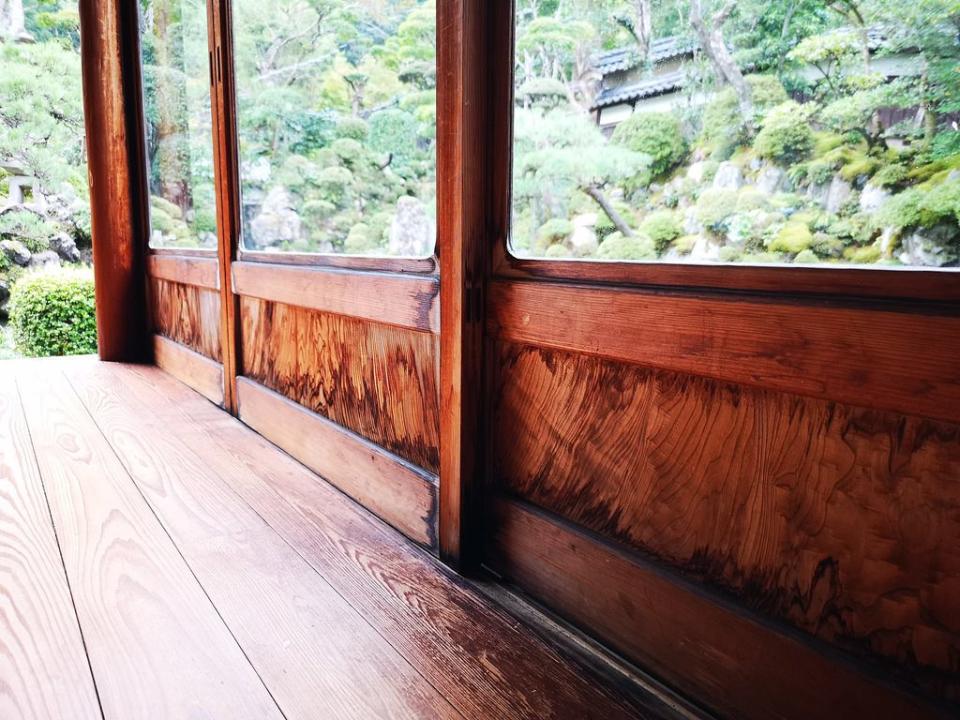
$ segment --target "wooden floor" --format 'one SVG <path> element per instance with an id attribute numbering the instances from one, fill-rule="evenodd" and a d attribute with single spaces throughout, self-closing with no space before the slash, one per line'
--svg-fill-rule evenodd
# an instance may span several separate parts
<path id="1" fill-rule="evenodd" d="M 0 718 L 170 720 L 194 718 L 318 720 L 324 718 L 584 718 L 671 717 L 670 712 L 587 669 L 249 429 L 156 368 L 101 363 L 91 359 L 0 362 Z"/>

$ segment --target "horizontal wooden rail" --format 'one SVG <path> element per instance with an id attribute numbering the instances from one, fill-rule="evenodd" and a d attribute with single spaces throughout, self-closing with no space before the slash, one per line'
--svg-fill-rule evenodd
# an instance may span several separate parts
<path id="1" fill-rule="evenodd" d="M 498 500 L 494 507 L 492 567 L 571 621 L 588 629 L 616 649 L 688 695 L 704 701 L 724 716 L 747 719 L 865 718 L 895 720 L 948 717 L 917 699 L 857 670 L 845 661 L 819 652 L 806 640 L 754 618 L 734 606 L 707 595 L 658 568 L 542 512 L 514 500 Z"/>
<path id="2" fill-rule="evenodd" d="M 311 267 L 302 267 L 260 263 L 238 262 L 233 264 L 234 293 L 252 297 L 433 333 L 439 333 L 439 280 L 435 277 Z"/>
<path id="3" fill-rule="evenodd" d="M 435 476 L 414 466 L 375 444 L 251 380 L 239 376 L 237 383 L 240 419 L 262 435 L 410 538 L 432 549 L 436 547 L 437 480 Z"/>
<path id="4" fill-rule="evenodd" d="M 224 398 L 224 381 L 222 365 L 189 348 L 162 336 L 154 335 L 153 340 L 155 362 L 159 367 L 198 392 L 216 404 L 222 405 Z"/>
<path id="5" fill-rule="evenodd" d="M 678 296 L 640 291 L 527 282 L 497 281 L 489 289 L 488 330 L 498 338 L 513 342 L 570 350 L 623 361 L 852 404 L 960 422 L 960 317 L 856 308 Z"/>
<path id="6" fill-rule="evenodd" d="M 151 278 L 214 290 L 219 290 L 219 277 L 218 262 L 216 258 L 202 258 L 198 257 L 151 254 L 148 258 L 148 273 Z"/>

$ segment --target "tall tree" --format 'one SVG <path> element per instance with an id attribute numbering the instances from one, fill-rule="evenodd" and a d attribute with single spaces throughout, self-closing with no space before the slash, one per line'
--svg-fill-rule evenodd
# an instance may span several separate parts
<path id="1" fill-rule="evenodd" d="M 690 22 L 700 41 L 703 51 L 709 60 L 719 81 L 727 83 L 733 88 L 736 94 L 744 128 L 751 136 L 754 129 L 754 109 L 750 87 L 726 45 L 723 34 L 723 27 L 736 7 L 735 0 L 729 0 L 713 15 L 708 23 L 703 14 L 702 0 L 690 0 Z"/>

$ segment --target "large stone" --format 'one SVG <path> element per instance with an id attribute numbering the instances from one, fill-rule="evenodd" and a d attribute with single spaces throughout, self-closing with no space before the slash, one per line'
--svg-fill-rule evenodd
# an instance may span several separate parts
<path id="1" fill-rule="evenodd" d="M 429 217 L 423 204 L 416 198 L 409 196 L 403 196 L 397 202 L 396 211 L 390 227 L 388 249 L 390 256 L 421 257 L 429 254 L 433 248 L 436 234 L 435 222 Z"/>
<path id="2" fill-rule="evenodd" d="M 569 244 L 575 257 L 585 257 L 593 255 L 597 251 L 599 244 L 595 230 L 598 216 L 595 212 L 576 216 L 572 222 L 574 229 L 570 237 Z"/>
<path id="3" fill-rule="evenodd" d="M 898 258 L 904 265 L 937 267 L 944 266 L 954 266 L 960 262 L 960 236 L 957 229 L 952 224 L 942 223 L 932 228 L 915 231 L 908 235 L 903 237 L 901 241 L 901 252 Z"/>
<path id="4" fill-rule="evenodd" d="M 49 240 L 49 247 L 51 251 L 56 252 L 58 256 L 67 262 L 75 263 L 80 261 L 81 255 L 73 238 L 68 233 L 60 233 Z"/>
<path id="5" fill-rule="evenodd" d="M 785 178 L 785 171 L 774 165 L 765 165 L 759 172 L 757 177 L 756 184 L 757 189 L 767 195 L 772 195 L 780 190 Z"/>
<path id="6" fill-rule="evenodd" d="M 690 261 L 699 262 L 711 262 L 720 260 L 720 244 L 713 240 L 704 236 L 700 236 L 696 241 L 688 257 Z"/>
<path id="7" fill-rule="evenodd" d="M 836 214 L 850 198 L 854 189 L 851 184 L 844 180 L 839 174 L 834 176 L 829 186 L 824 202 L 824 209 L 828 212 Z"/>
<path id="8" fill-rule="evenodd" d="M 861 212 L 874 213 L 881 209 L 891 197 L 891 193 L 885 189 L 877 185 L 868 182 L 864 187 L 860 196 L 859 205 Z"/>
<path id="9" fill-rule="evenodd" d="M 743 174 L 738 165 L 728 161 L 720 164 L 714 177 L 712 188 L 717 189 L 728 189 L 737 190 L 743 185 L 744 181 Z"/>
<path id="10" fill-rule="evenodd" d="M 10 294 L 9 286 L 7 282 L 3 280 L 0 280 L 0 306 L 5 305 L 9 298 Z"/>
<path id="11" fill-rule="evenodd" d="M 61 258 L 56 252 L 49 250 L 38 253 L 32 255 L 29 265 L 31 268 L 41 270 L 56 268 L 61 267 Z"/>
<path id="12" fill-rule="evenodd" d="M 302 221 L 293 206 L 293 202 L 289 193 L 284 186 L 276 186 L 270 190 L 265 199 L 256 218 L 251 222 L 251 234 L 254 245 L 259 248 L 274 246 L 280 243 L 296 242 L 302 239 Z"/>
<path id="13" fill-rule="evenodd" d="M 689 165 L 686 175 L 687 179 L 697 184 L 702 184 L 705 180 L 708 162 L 704 161 L 697 161 Z"/>
<path id="14" fill-rule="evenodd" d="M 0 242 L 0 249 L 7 257 L 11 262 L 24 267 L 30 263 L 31 258 L 31 254 L 24 244 L 16 240 L 9 239 Z"/>
<path id="15" fill-rule="evenodd" d="M 703 231 L 703 227 L 699 220 L 698 220 L 695 207 L 690 207 L 684 215 L 683 226 L 684 233 L 688 235 L 696 235 Z"/>

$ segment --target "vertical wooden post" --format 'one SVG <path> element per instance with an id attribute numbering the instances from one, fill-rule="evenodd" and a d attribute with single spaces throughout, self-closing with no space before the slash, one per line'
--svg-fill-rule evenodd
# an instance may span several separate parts
<path id="1" fill-rule="evenodd" d="M 102 360 L 135 362 L 149 359 L 145 264 L 146 248 L 146 194 L 141 121 L 142 107 L 140 86 L 137 5 L 123 0 L 80 0 L 80 28 L 87 159 L 91 201 L 91 213 L 99 354 Z"/>
<path id="2" fill-rule="evenodd" d="M 485 13 L 483 0 L 445 0 L 438 3 L 438 245 L 440 273 L 441 334 L 440 347 L 440 461 L 439 550 L 442 560 L 461 569 L 468 567 L 474 558 L 476 487 L 482 474 L 482 408 L 484 288 L 489 266 L 485 214 L 486 185 L 483 136 Z"/>
<path id="3" fill-rule="evenodd" d="M 239 299 L 233 291 L 232 264 L 237 256 L 240 231 L 240 186 L 238 164 L 237 132 L 232 33 L 232 20 L 230 3 L 225 0 L 208 0 L 209 35 L 211 63 L 211 103 L 213 119 L 215 176 L 218 236 L 218 254 L 220 277 L 221 329 L 221 346 L 223 350 L 224 390 L 224 406 L 231 413 L 238 414 L 236 382 L 240 369 L 239 327 Z"/>

